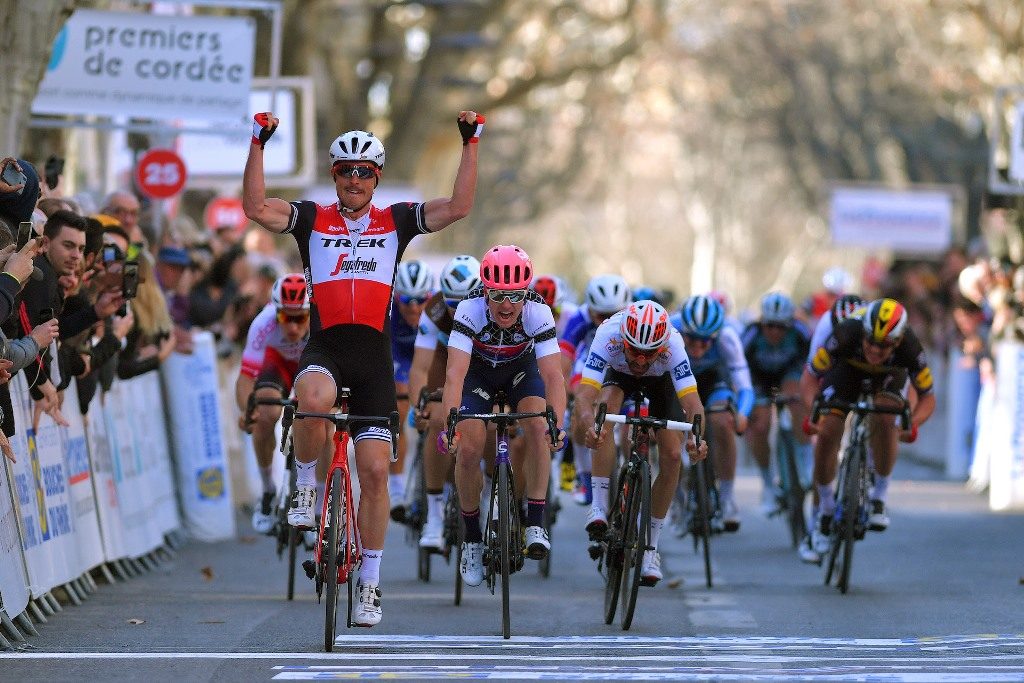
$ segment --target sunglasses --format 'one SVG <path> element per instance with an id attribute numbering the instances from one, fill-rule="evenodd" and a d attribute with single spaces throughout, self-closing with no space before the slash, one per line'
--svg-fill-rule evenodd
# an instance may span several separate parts
<path id="1" fill-rule="evenodd" d="M 397 297 L 400 303 L 408 305 L 411 304 L 423 305 L 429 300 L 429 296 L 415 296 L 400 294 Z"/>
<path id="2" fill-rule="evenodd" d="M 309 312 L 297 313 L 296 314 L 288 313 L 282 310 L 277 310 L 277 319 L 278 323 L 283 325 L 289 323 L 300 325 L 305 324 L 310 318 Z"/>
<path id="3" fill-rule="evenodd" d="M 716 337 L 714 336 L 701 336 L 697 335 L 685 334 L 684 336 L 685 340 L 692 343 L 711 344 L 715 341 Z"/>
<path id="4" fill-rule="evenodd" d="M 628 343 L 624 343 L 624 347 L 631 355 L 646 359 L 654 357 L 659 353 L 661 349 L 647 350 L 639 349 Z"/>
<path id="5" fill-rule="evenodd" d="M 334 167 L 336 174 L 343 177 L 356 177 L 360 179 L 369 179 L 376 176 L 376 169 L 368 165 L 344 164 L 339 164 Z"/>
<path id="6" fill-rule="evenodd" d="M 865 340 L 869 346 L 876 348 L 883 351 L 891 350 L 897 346 L 899 342 L 893 341 L 881 343 L 877 342 L 872 339 Z"/>
<path id="7" fill-rule="evenodd" d="M 505 298 L 512 304 L 516 304 L 525 300 L 527 293 L 527 289 L 509 290 L 488 289 L 487 296 L 490 301 L 494 303 L 501 303 Z"/>

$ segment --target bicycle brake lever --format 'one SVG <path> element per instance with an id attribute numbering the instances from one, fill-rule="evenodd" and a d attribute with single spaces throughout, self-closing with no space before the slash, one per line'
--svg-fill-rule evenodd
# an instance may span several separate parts
<path id="1" fill-rule="evenodd" d="M 698 414 L 693 416 L 691 422 L 692 426 L 691 433 L 693 434 L 695 441 L 695 445 L 699 448 L 701 442 L 702 428 L 702 416 Z"/>
<path id="2" fill-rule="evenodd" d="M 595 432 L 599 438 L 603 427 L 607 412 L 607 407 L 606 403 L 599 403 L 598 412 L 595 421 Z"/>

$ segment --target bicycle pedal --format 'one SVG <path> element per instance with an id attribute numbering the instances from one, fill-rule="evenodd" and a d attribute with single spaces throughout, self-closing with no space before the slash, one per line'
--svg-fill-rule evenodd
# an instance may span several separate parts
<path id="1" fill-rule="evenodd" d="M 305 573 L 310 580 L 315 579 L 316 575 L 316 566 L 314 560 L 308 559 L 302 562 L 302 567 Z"/>
<path id="2" fill-rule="evenodd" d="M 588 546 L 587 550 L 589 555 L 592 560 L 597 561 L 602 557 L 604 553 L 604 549 L 602 544 L 593 540 Z"/>

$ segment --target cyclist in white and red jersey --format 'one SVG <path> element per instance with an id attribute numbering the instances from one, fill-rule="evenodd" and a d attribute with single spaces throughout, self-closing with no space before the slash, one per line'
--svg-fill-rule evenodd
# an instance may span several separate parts
<path id="1" fill-rule="evenodd" d="M 295 391 L 300 411 L 328 412 L 335 406 L 340 386 L 350 388 L 349 411 L 361 415 L 387 415 L 396 409 L 392 354 L 387 328 L 396 268 L 407 245 L 416 235 L 434 233 L 468 215 L 472 208 L 477 174 L 477 144 L 485 118 L 472 111 L 459 112 L 457 122 L 464 145 L 451 197 L 420 203 L 398 203 L 381 209 L 370 203 L 385 163 L 385 148 L 373 134 L 356 130 L 339 135 L 330 146 L 331 175 L 336 187 L 338 203 L 326 205 L 266 197 L 262 149 L 280 123 L 269 111 L 254 116 L 253 136 L 243 178 L 243 206 L 246 216 L 272 232 L 292 234 L 297 242 L 311 294 L 311 336 L 300 361 Z M 392 436 L 386 428 L 365 425 L 352 428 L 359 486 L 358 530 L 363 548 L 353 624 L 372 627 L 381 620 L 379 569 L 390 508 L 387 485 Z M 300 420 L 293 427 L 298 484 L 289 512 L 289 522 L 300 529 L 314 525 L 315 464 L 329 437 L 326 420 Z"/>
<path id="2" fill-rule="evenodd" d="M 533 273 L 532 261 L 520 248 L 513 245 L 498 245 L 489 250 L 481 261 L 480 276 L 483 285 L 458 304 L 448 346 L 448 357 L 442 407 L 444 416 L 458 406 L 465 413 L 491 413 L 498 392 L 503 390 L 513 411 L 539 412 L 551 404 L 560 426 L 563 421 L 566 399 L 553 315 L 539 295 L 528 289 Z M 456 480 L 464 529 L 460 574 L 470 587 L 482 582 L 482 535 L 479 504 L 483 482 L 480 467 L 486 436 L 485 423 L 475 420 L 461 421 L 451 443 L 456 454 Z M 550 469 L 550 452 L 560 447 L 565 435 L 561 431 L 555 447 L 548 441 L 546 420 L 538 417 L 520 421 L 527 446 L 525 461 L 527 513 L 524 532 L 527 557 L 543 560 L 551 547 L 543 522 Z"/>
<path id="3" fill-rule="evenodd" d="M 682 337 L 671 325 L 667 310 L 649 299 L 630 304 L 600 325 L 590 347 L 574 408 L 573 423 L 574 439 L 593 449 L 593 498 L 585 529 L 593 540 L 603 537 L 607 528 L 607 515 L 610 478 L 615 458 L 615 444 L 611 437 L 612 425 L 606 422 L 600 435 L 594 431 L 597 402 L 607 403 L 608 414 L 618 414 L 625 399 L 640 389 L 649 401 L 650 416 L 676 420 L 691 419 L 704 413 Z M 659 429 L 657 436 L 659 459 L 658 474 L 651 487 L 650 545 L 642 557 L 641 577 L 645 585 L 655 585 L 662 577 L 657 547 L 679 479 L 681 463 L 681 439 L 678 432 Z M 703 459 L 707 453 L 707 442 L 701 442 L 699 449 L 691 435 L 686 447 L 692 461 Z"/>
<path id="4" fill-rule="evenodd" d="M 287 398 L 291 390 L 300 357 L 309 337 L 309 305 L 305 280 L 302 274 L 292 273 L 279 278 L 273 285 L 270 301 L 255 318 L 248 331 L 240 372 L 236 384 L 236 401 L 241 412 L 240 427 L 253 435 L 253 445 L 264 490 L 253 514 L 253 528 L 260 533 L 267 533 L 271 530 L 277 489 L 271 469 L 276 442 L 275 425 L 280 416 L 281 408 L 277 406 L 259 406 L 251 416 L 247 414 L 249 397 L 255 392 L 256 398 Z"/>

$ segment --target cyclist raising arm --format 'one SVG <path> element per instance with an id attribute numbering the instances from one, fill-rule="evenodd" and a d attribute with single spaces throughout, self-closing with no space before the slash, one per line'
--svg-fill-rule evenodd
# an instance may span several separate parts
<path id="1" fill-rule="evenodd" d="M 385 149 L 378 139 L 366 131 L 350 131 L 336 138 L 329 149 L 332 174 L 339 202 L 324 207 L 308 201 L 290 202 L 266 196 L 262 148 L 280 123 L 270 112 L 256 114 L 250 150 L 243 177 L 243 206 L 246 216 L 272 232 L 293 234 L 297 242 L 311 296 L 311 336 L 300 360 L 294 391 L 301 411 L 328 413 L 335 404 L 340 386 L 353 390 L 349 408 L 353 414 L 384 416 L 396 409 L 392 354 L 386 330 L 396 268 L 407 245 L 415 235 L 435 232 L 468 215 L 472 207 L 477 174 L 477 143 L 485 120 L 473 111 L 462 111 L 457 120 L 464 146 L 451 197 L 420 203 L 400 203 L 381 209 L 371 203 L 385 163 Z M 360 492 L 358 528 L 363 548 L 353 624 L 370 627 L 381 620 L 379 570 L 389 511 L 387 484 L 391 446 L 389 429 L 364 424 L 353 428 Z M 301 528 L 314 526 L 315 464 L 330 435 L 324 420 L 300 420 L 293 428 L 298 485 L 289 512 L 289 523 Z"/>

